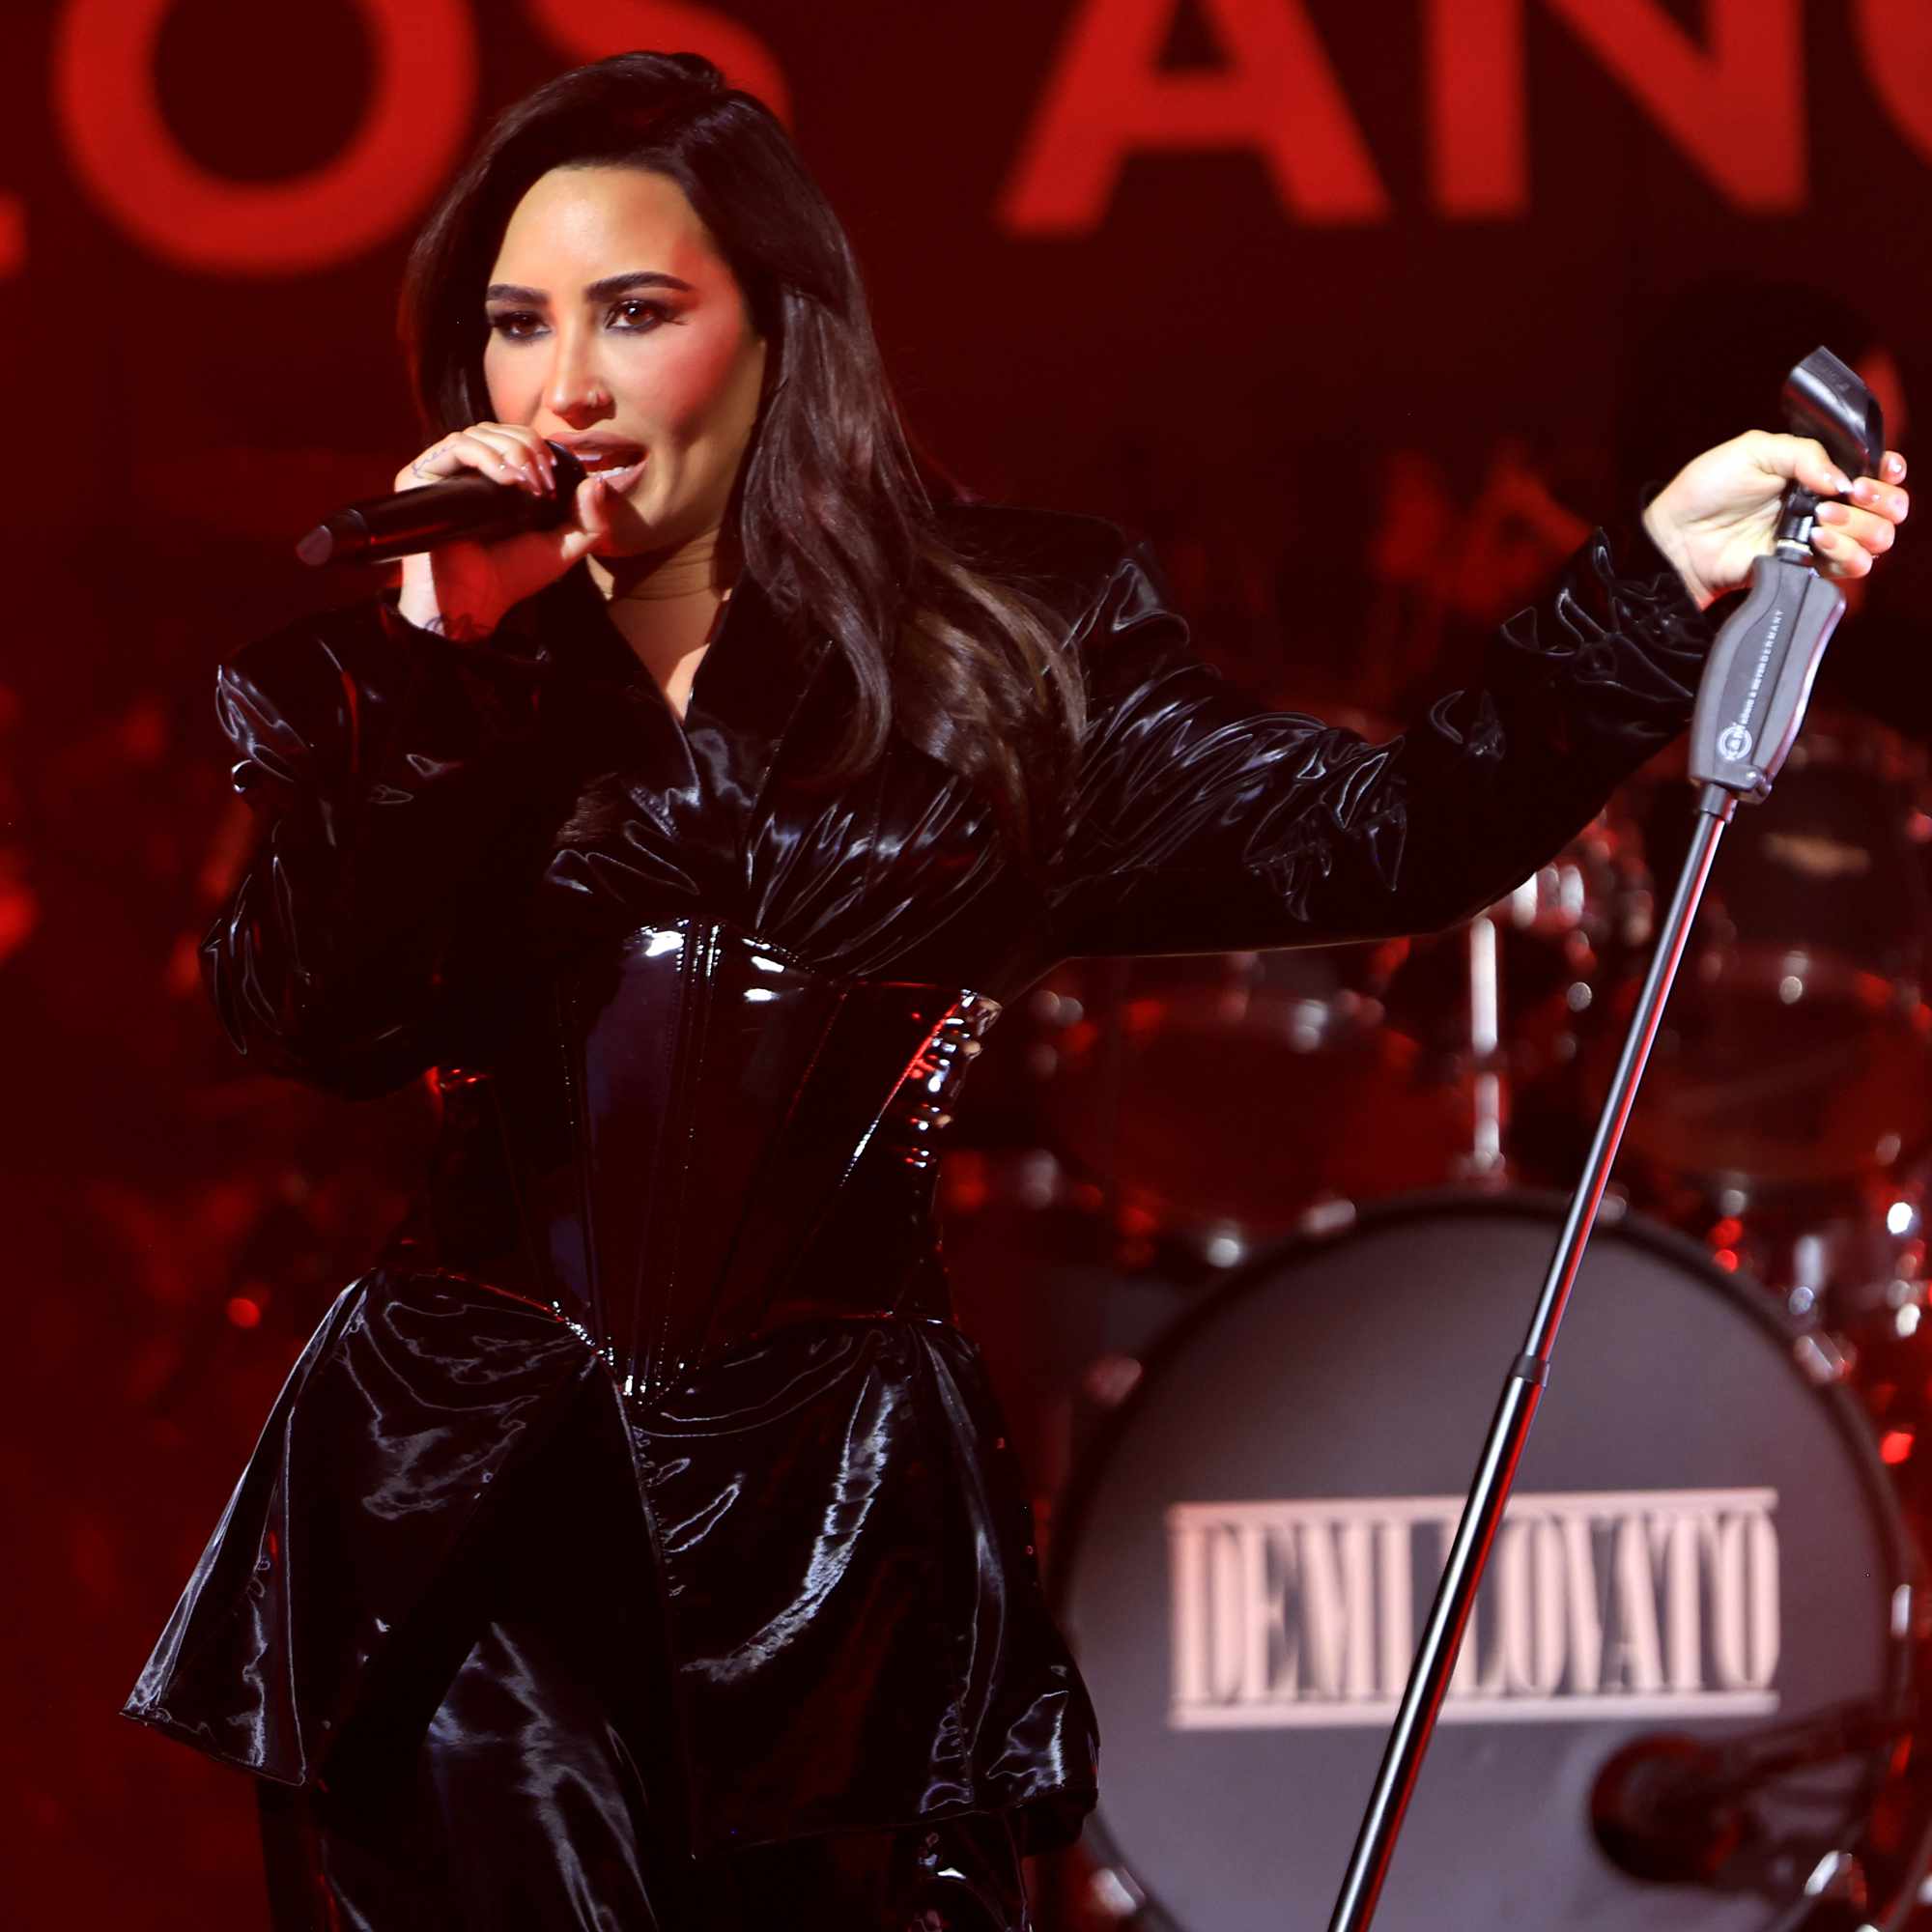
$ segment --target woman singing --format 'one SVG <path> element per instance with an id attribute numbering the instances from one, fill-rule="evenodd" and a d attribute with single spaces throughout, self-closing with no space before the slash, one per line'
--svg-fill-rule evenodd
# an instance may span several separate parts
<path id="1" fill-rule="evenodd" d="M 1833 576 L 1862 576 L 1905 514 L 1902 461 L 1851 487 L 1815 443 L 1753 432 L 1697 458 L 1654 498 L 1634 532 L 1591 537 L 1548 600 L 1503 626 L 1479 688 L 1445 693 L 1407 734 L 1381 745 L 1251 702 L 1198 661 L 1147 550 L 1099 520 L 932 500 L 907 452 L 843 232 L 772 115 L 695 56 L 631 53 L 563 74 L 505 113 L 417 241 L 403 299 L 417 395 L 435 437 L 397 487 L 471 471 L 544 495 L 561 444 L 589 469 L 558 528 L 411 556 L 399 590 L 255 641 L 217 671 L 218 710 L 262 842 L 203 952 L 211 997 L 236 1046 L 267 1066 L 351 1095 L 430 1075 L 441 1129 L 412 1212 L 312 1338 L 127 1711 L 257 1777 L 278 1927 L 1021 1927 L 1021 1856 L 1067 1841 L 1095 1797 L 1094 1715 L 1042 1600 L 1019 1482 L 974 1347 L 952 1322 L 933 1220 L 934 1163 L 956 1088 L 1002 1007 L 1066 956 L 1288 947 L 1439 927 L 1494 901 L 1574 836 L 1620 781 L 1687 724 L 1712 599 L 1742 582 L 1792 476 L 1830 496 L 1816 547 Z"/>

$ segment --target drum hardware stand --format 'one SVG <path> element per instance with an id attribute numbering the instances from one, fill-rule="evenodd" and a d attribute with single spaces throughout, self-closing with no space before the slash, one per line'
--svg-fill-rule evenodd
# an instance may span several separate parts
<path id="1" fill-rule="evenodd" d="M 1819 662 L 1844 606 L 1843 593 L 1817 575 L 1808 544 L 1819 498 L 1795 483 L 1785 495 L 1774 552 L 1753 561 L 1748 591 L 1717 637 L 1704 668 L 1693 716 L 1689 775 L 1697 791 L 1697 822 L 1590 1147 L 1521 1349 L 1510 1365 L 1330 1920 L 1330 1932 L 1365 1932 L 1373 1916 L 1548 1375 L 1558 1327 L 1718 846 L 1739 800 L 1763 802 L 1796 737 Z M 1885 449 L 1881 411 L 1856 374 L 1823 347 L 1791 371 L 1782 394 L 1792 431 L 1818 439 L 1847 475 L 1871 474 Z"/>
<path id="2" fill-rule="evenodd" d="M 1459 1178 L 1474 1184 L 1498 1184 L 1507 1175 L 1503 1142 L 1509 1108 L 1508 1068 L 1500 1041 L 1500 1011 L 1503 989 L 1500 983 L 1501 948 L 1494 907 L 1470 920 L 1464 935 L 1468 999 L 1467 1041 L 1471 1117 L 1470 1144 L 1458 1162 Z"/>

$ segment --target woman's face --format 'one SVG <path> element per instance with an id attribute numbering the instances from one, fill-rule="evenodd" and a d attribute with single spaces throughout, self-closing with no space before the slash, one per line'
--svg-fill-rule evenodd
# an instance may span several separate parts
<path id="1" fill-rule="evenodd" d="M 611 474 L 611 538 L 600 550 L 625 555 L 683 544 L 719 528 L 755 420 L 767 353 L 736 281 L 680 187 L 665 176 L 637 169 L 601 166 L 552 170 L 530 185 L 507 222 L 485 296 L 490 333 L 483 363 L 494 420 L 529 426 L 545 437 L 591 439 L 582 460 Z"/>

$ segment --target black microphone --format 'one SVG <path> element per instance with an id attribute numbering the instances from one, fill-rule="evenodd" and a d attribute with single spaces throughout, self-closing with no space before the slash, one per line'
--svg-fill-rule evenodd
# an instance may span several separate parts
<path id="1" fill-rule="evenodd" d="M 1748 1801 L 1793 1773 L 1886 1752 L 1918 1728 L 1920 1720 L 1915 1700 L 1851 1700 L 1801 1718 L 1707 1743 L 1676 1732 L 1638 1735 L 1606 1760 L 1593 1784 L 1590 1800 L 1591 1825 L 1599 1845 L 1620 1868 L 1639 1878 L 1660 1882 L 1715 1884 L 1741 1850 L 1765 1840 L 1764 1828 Z"/>
<path id="2" fill-rule="evenodd" d="M 519 486 L 499 483 L 478 472 L 467 472 L 421 487 L 355 502 L 325 519 L 296 544 L 296 554 L 305 564 L 363 564 L 384 561 L 458 540 L 482 541 L 556 526 L 571 517 L 573 497 L 585 472 L 580 460 L 565 446 L 546 440 L 554 462 L 555 494 L 540 496 Z"/>

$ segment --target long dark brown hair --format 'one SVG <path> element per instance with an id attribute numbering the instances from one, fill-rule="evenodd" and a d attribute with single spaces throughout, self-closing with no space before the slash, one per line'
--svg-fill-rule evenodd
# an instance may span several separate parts
<path id="1" fill-rule="evenodd" d="M 894 731 L 982 790 L 1022 858 L 1042 845 L 1085 718 L 1081 681 L 1041 597 L 947 536 L 892 397 L 857 266 L 843 228 L 774 115 L 697 54 L 630 52 L 556 76 L 504 111 L 426 223 L 411 254 L 401 295 L 401 330 L 426 432 L 438 437 L 486 418 L 484 288 L 511 212 L 534 181 L 556 166 L 626 165 L 665 175 L 682 189 L 742 288 L 754 326 L 768 344 L 765 389 L 735 500 L 743 560 L 784 620 L 831 637 L 857 687 L 847 731 L 823 776 L 834 782 L 872 766 Z"/>

